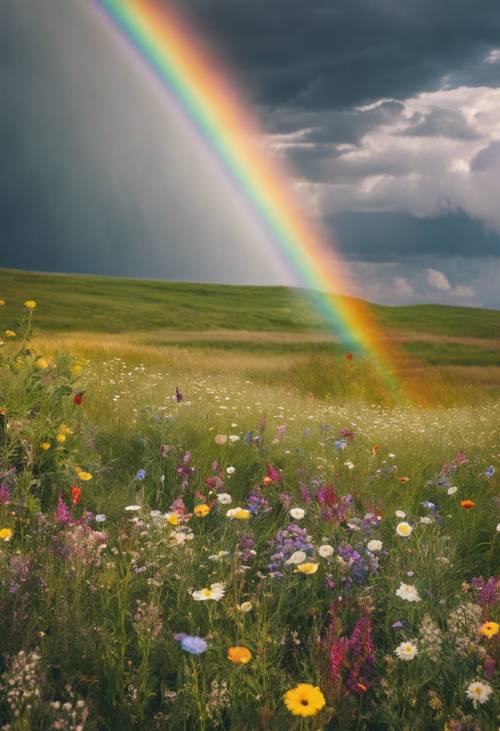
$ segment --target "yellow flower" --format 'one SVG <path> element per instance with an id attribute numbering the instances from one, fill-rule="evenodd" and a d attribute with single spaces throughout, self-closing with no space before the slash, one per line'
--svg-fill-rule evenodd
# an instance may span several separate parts
<path id="1" fill-rule="evenodd" d="M 252 654 L 250 650 L 243 646 L 236 646 L 228 648 L 227 655 L 228 659 L 235 664 L 245 664 L 249 662 L 252 658 Z"/>
<path id="2" fill-rule="evenodd" d="M 175 513 L 171 513 L 166 516 L 166 518 L 168 523 L 173 526 L 177 526 L 180 524 L 181 520 L 180 516 Z"/>
<path id="3" fill-rule="evenodd" d="M 44 450 L 45 451 L 49 450 L 51 447 L 51 446 L 50 442 L 46 441 L 40 443 L 40 449 Z"/>
<path id="4" fill-rule="evenodd" d="M 36 309 L 37 305 L 37 302 L 34 300 L 28 300 L 24 302 L 24 306 L 29 310 L 33 310 Z"/>
<path id="5" fill-rule="evenodd" d="M 285 693 L 284 698 L 284 702 L 287 708 L 293 715 L 306 717 L 316 715 L 325 705 L 325 698 L 319 687 L 313 686 L 310 684 L 299 684 L 294 688 Z"/>
<path id="6" fill-rule="evenodd" d="M 49 367 L 49 363 L 48 362 L 45 358 L 41 357 L 37 359 L 36 364 L 35 364 L 38 369 L 45 369 Z"/>
<path id="7" fill-rule="evenodd" d="M 226 512 L 226 516 L 233 519 L 240 520 L 249 520 L 251 517 L 251 513 L 249 510 L 241 508 L 242 507 L 238 507 L 229 510 Z"/>
<path id="8" fill-rule="evenodd" d="M 305 574 L 315 574 L 318 568 L 318 563 L 309 562 L 305 562 L 297 566 L 294 572 L 299 572 Z"/>
<path id="9" fill-rule="evenodd" d="M 5 306 L 6 304 L 6 300 L 4 299 L 0 299 L 0 306 Z"/>
<path id="10" fill-rule="evenodd" d="M 56 438 L 56 440 L 59 444 L 63 444 L 66 440 L 66 435 L 63 433 L 58 433 L 55 438 Z"/>
<path id="11" fill-rule="evenodd" d="M 92 480 L 92 476 L 93 477 L 91 473 L 84 471 L 79 471 L 78 474 L 79 479 L 83 481 L 87 481 Z"/>
<path id="12" fill-rule="evenodd" d="M 7 329 L 5 332 L 5 336 L 9 338 L 17 337 L 16 336 L 16 332 L 10 329 Z"/>
<path id="13" fill-rule="evenodd" d="M 500 626 L 499 624 L 493 621 L 484 622 L 479 631 L 481 635 L 490 638 L 494 636 L 499 632 Z"/>
<path id="14" fill-rule="evenodd" d="M 0 540 L 6 542 L 10 540 L 12 538 L 13 532 L 11 528 L 2 528 L 4 529 L 0 529 Z"/>
<path id="15" fill-rule="evenodd" d="M 205 504 L 199 504 L 194 507 L 194 514 L 198 517 L 205 517 L 210 513 L 210 509 L 209 505 Z"/>
<path id="16" fill-rule="evenodd" d="M 70 373 L 75 376 L 79 375 L 82 371 L 83 368 L 81 364 L 77 363 L 74 363 L 70 368 Z"/>
<path id="17" fill-rule="evenodd" d="M 67 435 L 71 433 L 71 429 L 66 425 L 63 423 L 62 423 L 59 428 L 59 432 L 63 434 Z"/>

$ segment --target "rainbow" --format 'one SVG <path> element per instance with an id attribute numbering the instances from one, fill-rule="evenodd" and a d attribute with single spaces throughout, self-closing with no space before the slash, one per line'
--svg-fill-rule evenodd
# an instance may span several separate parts
<path id="1" fill-rule="evenodd" d="M 156 0 L 94 0 L 96 5 L 150 68 L 170 97 L 175 101 L 245 201 L 280 253 L 305 287 L 316 292 L 314 299 L 329 326 L 348 349 L 361 352 L 374 362 L 387 381 L 397 386 L 393 353 L 367 306 L 363 302 L 337 294 L 346 290 L 348 280 L 342 261 L 304 214 L 287 184 L 287 173 L 262 148 L 263 135 L 233 88 L 204 49 L 204 44 L 179 16 Z"/>

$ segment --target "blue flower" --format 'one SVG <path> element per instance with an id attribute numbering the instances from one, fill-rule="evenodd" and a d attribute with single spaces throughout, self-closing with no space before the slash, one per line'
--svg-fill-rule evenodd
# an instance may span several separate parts
<path id="1" fill-rule="evenodd" d="M 182 649 L 191 654 L 197 655 L 201 654 L 206 651 L 207 647 L 207 642 L 203 638 L 195 636 L 186 635 L 182 638 L 181 643 Z"/>
<path id="2" fill-rule="evenodd" d="M 491 478 L 495 473 L 495 469 L 493 466 L 489 466 L 485 471 L 485 475 L 489 478 Z"/>
<path id="3" fill-rule="evenodd" d="M 144 469 L 139 469 L 141 470 L 138 470 L 134 478 L 134 480 L 143 480 L 145 477 L 146 473 Z"/>

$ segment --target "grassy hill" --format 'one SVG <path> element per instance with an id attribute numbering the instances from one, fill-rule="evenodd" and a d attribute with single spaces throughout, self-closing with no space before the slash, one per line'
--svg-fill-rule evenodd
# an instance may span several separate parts
<path id="1" fill-rule="evenodd" d="M 38 330 L 62 333 L 76 331 L 103 333 L 143 332 L 160 330 L 201 332 L 206 331 L 235 331 L 309 333 L 326 333 L 324 322 L 315 309 L 307 291 L 288 287 L 240 286 L 165 282 L 108 277 L 36 273 L 16 270 L 0 269 L 0 296 L 10 304 L 20 304 L 29 297 L 40 302 L 36 320 Z M 422 305 L 390 307 L 371 304 L 371 308 L 384 326 L 393 333 L 402 335 L 421 334 L 462 338 L 500 339 L 500 311 L 437 305 Z M 10 319 L 19 312 L 17 307 L 6 307 L 0 314 L 2 327 L 12 326 Z"/>

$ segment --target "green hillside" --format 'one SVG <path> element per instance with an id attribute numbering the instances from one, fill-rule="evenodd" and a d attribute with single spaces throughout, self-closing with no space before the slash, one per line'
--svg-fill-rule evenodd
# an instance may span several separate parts
<path id="1" fill-rule="evenodd" d="M 325 327 L 306 290 L 280 287 L 218 285 L 137 280 L 109 277 L 36 273 L 16 270 L 0 269 L 0 296 L 10 305 L 20 304 L 29 297 L 40 302 L 36 319 L 37 329 L 54 332 L 81 331 L 116 333 L 134 331 L 162 330 L 183 331 L 233 330 L 325 333 Z M 500 311 L 435 305 L 393 307 L 370 305 L 378 318 L 390 330 L 403 333 L 425 333 L 430 335 L 495 339 L 500 337 Z M 11 319 L 19 313 L 19 308 L 8 306 L 0 311 L 1 327 L 13 326 Z"/>

